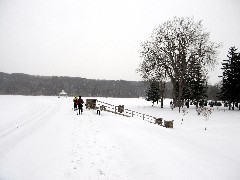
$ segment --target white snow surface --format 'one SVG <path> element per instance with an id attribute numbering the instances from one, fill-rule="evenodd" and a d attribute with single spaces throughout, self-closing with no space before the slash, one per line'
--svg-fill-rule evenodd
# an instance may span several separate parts
<path id="1" fill-rule="evenodd" d="M 77 112 L 72 110 L 73 106 L 72 98 L 63 98 L 40 96 L 14 96 L 0 95 L 0 180 L 103 180 L 227 180 L 240 180 L 240 110 L 233 111 L 225 110 L 224 107 L 215 108 L 208 121 L 202 116 L 197 115 L 194 105 L 190 107 L 184 117 L 177 109 L 171 110 L 169 104 L 170 100 L 165 98 L 163 110 L 159 105 L 152 106 L 152 104 L 140 98 L 97 98 L 99 100 L 116 105 L 125 105 L 126 108 L 167 120 L 174 120 L 174 128 L 170 129 L 140 119 L 136 117 L 126 117 L 103 111 L 98 116 L 95 110 L 84 110 L 82 115 L 77 115 Z"/>

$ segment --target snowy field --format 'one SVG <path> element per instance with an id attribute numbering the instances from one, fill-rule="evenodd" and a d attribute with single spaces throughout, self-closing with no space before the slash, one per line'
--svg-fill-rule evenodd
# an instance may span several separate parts
<path id="1" fill-rule="evenodd" d="M 169 129 L 144 121 L 139 118 L 126 117 L 103 111 L 99 117 L 94 110 L 84 110 L 83 114 L 77 116 L 73 108 L 72 98 L 20 96 L 0 96 L 0 180 L 103 180 L 227 180 L 240 180 L 240 111 L 225 111 L 223 107 L 214 110 L 207 122 L 203 116 L 198 116 L 194 107 L 190 107 L 182 122 L 182 113 L 179 114 L 177 109 L 171 110 L 169 106 L 170 100 L 166 99 L 163 110 L 157 105 L 152 107 L 150 102 L 140 99 L 102 98 L 98 98 L 99 100 L 116 105 L 123 105 L 127 108 L 167 120 L 174 120 L 174 129 Z"/>

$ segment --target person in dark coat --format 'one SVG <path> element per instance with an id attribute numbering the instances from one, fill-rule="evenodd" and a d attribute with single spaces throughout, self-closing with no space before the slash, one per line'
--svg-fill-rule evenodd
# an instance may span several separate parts
<path id="1" fill-rule="evenodd" d="M 84 102 L 82 98 L 80 97 L 82 96 L 79 96 L 78 103 L 79 114 L 80 116 L 80 112 L 82 115 L 83 110 L 83 106 Z"/>
<path id="2" fill-rule="evenodd" d="M 75 96 L 73 100 L 74 106 L 74 111 L 77 110 L 77 102 L 78 100 L 76 96 Z"/>

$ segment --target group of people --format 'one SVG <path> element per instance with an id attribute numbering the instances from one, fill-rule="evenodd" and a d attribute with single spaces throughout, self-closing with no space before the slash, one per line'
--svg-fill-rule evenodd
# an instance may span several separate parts
<path id="1" fill-rule="evenodd" d="M 76 95 L 73 100 L 74 106 L 74 111 L 79 110 L 79 114 L 78 112 L 79 115 L 82 114 L 83 110 L 83 106 L 84 102 L 82 98 L 80 97 L 82 96 L 77 97 Z"/>

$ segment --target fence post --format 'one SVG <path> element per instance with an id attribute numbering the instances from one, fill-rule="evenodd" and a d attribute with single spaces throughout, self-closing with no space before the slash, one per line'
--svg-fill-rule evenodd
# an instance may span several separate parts
<path id="1" fill-rule="evenodd" d="M 132 111 L 132 118 L 134 115 L 134 111 Z"/>
<path id="2" fill-rule="evenodd" d="M 145 117 L 145 114 L 143 114 L 143 121 Z"/>

